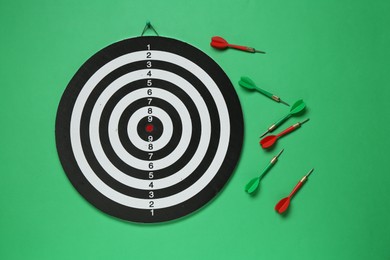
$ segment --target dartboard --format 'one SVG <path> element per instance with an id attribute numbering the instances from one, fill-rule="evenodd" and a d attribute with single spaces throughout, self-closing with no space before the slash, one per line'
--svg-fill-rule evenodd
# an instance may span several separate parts
<path id="1" fill-rule="evenodd" d="M 127 39 L 113 44 L 99 51 L 84 63 L 71 80 L 64 92 L 58 107 L 56 122 L 56 141 L 58 154 L 66 175 L 79 193 L 95 207 L 108 214 L 127 221 L 149 223 L 173 220 L 192 213 L 206 204 L 222 189 L 233 172 L 240 155 L 243 139 L 243 118 L 239 100 L 232 84 L 220 66 L 202 51 L 184 42 L 169 38 L 156 36 L 146 36 Z"/>

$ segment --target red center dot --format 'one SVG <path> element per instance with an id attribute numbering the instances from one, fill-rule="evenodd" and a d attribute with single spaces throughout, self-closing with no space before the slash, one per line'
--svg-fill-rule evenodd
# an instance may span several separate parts
<path id="1" fill-rule="evenodd" d="M 151 133 L 154 129 L 154 125 L 152 124 L 147 124 L 145 128 L 146 132 Z"/>

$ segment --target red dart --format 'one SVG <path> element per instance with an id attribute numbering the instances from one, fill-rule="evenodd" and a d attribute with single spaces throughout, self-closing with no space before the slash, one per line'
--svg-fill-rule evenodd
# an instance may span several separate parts
<path id="1" fill-rule="evenodd" d="M 313 172 L 314 168 L 313 168 L 302 178 L 294 188 L 288 197 L 286 197 L 282 199 L 276 204 L 275 209 L 280 214 L 287 210 L 288 206 L 289 207 L 292 196 L 300 189 L 303 184 L 307 179 L 309 175 Z"/>
<path id="2" fill-rule="evenodd" d="M 279 138 L 299 128 L 302 124 L 303 124 L 310 120 L 308 119 L 305 120 L 297 123 L 289 127 L 280 133 L 276 135 L 271 135 L 267 136 L 260 141 L 260 145 L 265 149 L 270 148 L 278 139 Z"/>
<path id="3" fill-rule="evenodd" d="M 244 51 L 253 53 L 258 52 L 256 53 L 261 53 L 265 54 L 265 52 L 263 51 L 256 50 L 256 49 L 251 47 L 243 46 L 238 45 L 230 44 L 223 38 L 218 36 L 213 36 L 210 45 L 215 48 L 224 50 L 222 49 L 232 48 Z"/>

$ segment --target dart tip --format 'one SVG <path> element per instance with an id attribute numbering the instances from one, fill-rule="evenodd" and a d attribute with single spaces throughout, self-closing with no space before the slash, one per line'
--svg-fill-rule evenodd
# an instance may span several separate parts
<path id="1" fill-rule="evenodd" d="M 262 134 L 259 138 L 261 138 L 265 136 L 269 131 L 268 129 L 267 131 Z"/>
<path id="2" fill-rule="evenodd" d="M 300 121 L 300 125 L 301 125 L 309 121 L 310 119 L 311 118 L 307 118 L 307 119 L 301 122 Z"/>
<path id="3" fill-rule="evenodd" d="M 282 149 L 276 156 L 277 159 L 284 151 L 284 149 Z"/>
<path id="4" fill-rule="evenodd" d="M 266 54 L 266 52 L 265 51 L 255 50 L 256 53 Z"/>
<path id="5" fill-rule="evenodd" d="M 314 168 L 312 168 L 306 175 L 306 177 L 310 177 L 309 176 L 314 170 Z"/>
<path id="6" fill-rule="evenodd" d="M 289 104 L 282 100 L 280 100 L 280 102 L 288 106 L 291 106 Z"/>

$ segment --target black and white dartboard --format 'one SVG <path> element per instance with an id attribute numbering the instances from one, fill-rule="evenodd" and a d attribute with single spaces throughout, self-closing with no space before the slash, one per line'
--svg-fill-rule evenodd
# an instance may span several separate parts
<path id="1" fill-rule="evenodd" d="M 73 185 L 81 195 L 97 208 L 113 216 L 126 220 L 137 222 L 159 222 L 171 220 L 184 216 L 200 208 L 213 198 L 223 187 L 233 172 L 240 155 L 243 138 L 243 120 L 241 107 L 236 93 L 226 74 L 213 60 L 200 50 L 186 43 L 170 38 L 154 36 L 127 39 L 113 44 L 94 54 L 78 71 L 68 85 L 59 104 L 56 121 L 56 141 L 58 153 L 65 172 Z"/>

